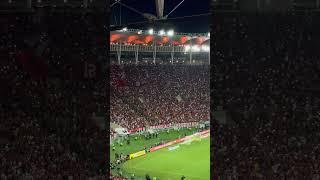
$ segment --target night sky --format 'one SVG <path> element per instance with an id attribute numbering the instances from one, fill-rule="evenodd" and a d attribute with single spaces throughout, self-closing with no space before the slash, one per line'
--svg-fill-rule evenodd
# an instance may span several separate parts
<path id="1" fill-rule="evenodd" d="M 143 23 L 142 24 L 128 25 L 126 24 L 132 23 L 146 21 L 146 19 L 140 15 L 128 9 L 117 4 L 112 8 L 111 21 L 112 26 L 116 24 L 119 25 L 120 21 L 120 9 L 122 17 L 121 20 L 121 24 L 129 28 L 146 29 L 152 27 L 156 30 L 163 29 L 173 29 L 177 32 L 196 33 L 204 33 L 209 32 L 209 20 L 210 16 L 204 16 L 171 20 L 163 21 L 159 21 L 155 24 Z M 186 0 L 167 18 L 173 18 L 201 14 L 210 13 L 210 0 Z M 155 0 L 122 0 L 121 2 L 129 6 L 134 8 L 143 13 L 148 13 L 156 15 L 156 11 Z M 165 0 L 164 16 L 170 12 L 174 7 L 183 0 Z M 111 4 L 115 1 L 112 0 Z"/>

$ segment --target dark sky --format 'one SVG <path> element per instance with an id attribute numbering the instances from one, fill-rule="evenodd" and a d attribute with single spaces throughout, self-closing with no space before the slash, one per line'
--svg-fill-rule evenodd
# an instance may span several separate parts
<path id="1" fill-rule="evenodd" d="M 186 18 L 180 19 L 163 21 L 159 22 L 155 25 L 153 25 L 146 23 L 128 26 L 128 28 L 135 28 L 146 29 L 152 26 L 156 29 L 162 28 L 167 29 L 171 28 L 178 32 L 197 32 L 202 33 L 209 32 L 209 20 L 210 16 L 201 16 L 199 17 Z M 209 13 L 210 11 L 210 0 L 186 0 L 168 17 L 171 18 Z M 111 23 L 112 25 L 119 24 L 120 20 L 120 9 L 121 11 L 121 21 L 123 25 L 136 22 L 145 21 L 146 19 L 140 15 L 128 9 L 117 4 L 112 8 Z M 143 13 L 156 14 L 155 0 L 122 0 L 123 3 L 129 6 L 134 8 Z M 168 14 L 174 7 L 183 0 L 165 0 L 165 4 L 164 15 Z M 115 1 L 112 0 L 111 4 Z"/>

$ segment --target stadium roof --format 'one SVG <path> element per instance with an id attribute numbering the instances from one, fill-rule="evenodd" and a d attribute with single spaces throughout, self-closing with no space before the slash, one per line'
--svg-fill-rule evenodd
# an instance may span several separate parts
<path id="1" fill-rule="evenodd" d="M 121 44 L 142 45 L 149 45 L 153 44 L 156 39 L 157 45 L 171 45 L 171 44 L 176 46 L 191 45 L 209 45 L 210 43 L 210 38 L 207 34 L 183 33 L 176 33 L 172 36 L 164 35 L 159 35 L 159 32 L 155 32 L 151 34 L 146 33 L 146 31 L 136 30 L 137 31 L 132 30 L 129 30 L 125 31 L 114 31 L 110 33 L 110 43 L 117 44 Z"/>

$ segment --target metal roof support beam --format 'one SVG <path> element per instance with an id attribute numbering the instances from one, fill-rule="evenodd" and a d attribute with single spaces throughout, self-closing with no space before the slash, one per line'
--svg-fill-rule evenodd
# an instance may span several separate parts
<path id="1" fill-rule="evenodd" d="M 178 8 L 184 1 L 185 0 L 182 0 L 179 4 L 174 7 L 174 9 L 169 12 L 165 17 L 166 18 Z"/>
<path id="2" fill-rule="evenodd" d="M 163 18 L 164 6 L 164 0 L 155 0 L 156 8 L 156 10 L 158 18 L 161 18 L 159 19 Z"/>
<path id="3" fill-rule="evenodd" d="M 122 0 L 117 0 L 112 4 L 109 6 L 112 7 L 116 4 L 120 2 Z"/>

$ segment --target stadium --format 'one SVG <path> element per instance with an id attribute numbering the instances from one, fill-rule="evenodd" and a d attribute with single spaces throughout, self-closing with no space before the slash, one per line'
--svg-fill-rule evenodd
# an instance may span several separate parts
<path id="1" fill-rule="evenodd" d="M 141 28 L 133 28 L 125 25 L 115 30 L 110 32 L 110 58 L 111 62 L 110 83 L 110 164 L 111 179 L 144 179 L 171 180 L 181 179 L 204 180 L 210 179 L 210 108 L 209 92 L 210 36 L 208 32 L 196 32 L 188 33 L 176 32 L 173 27 L 156 26 L 153 24 L 147 27 L 140 24 Z"/>

